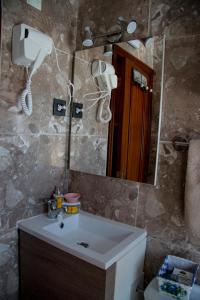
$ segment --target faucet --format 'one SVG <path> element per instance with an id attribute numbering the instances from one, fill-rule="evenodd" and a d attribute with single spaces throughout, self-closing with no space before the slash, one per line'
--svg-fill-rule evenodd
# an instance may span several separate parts
<path id="1" fill-rule="evenodd" d="M 47 201 L 48 207 L 48 214 L 47 212 L 48 218 L 53 219 L 58 219 L 58 221 L 62 221 L 63 219 L 64 207 L 62 206 L 61 208 L 57 208 L 57 203 L 56 199 L 50 199 Z"/>
<path id="2" fill-rule="evenodd" d="M 52 219 L 56 219 L 60 211 L 61 210 L 57 208 L 57 204 L 56 199 L 50 199 L 47 201 L 48 207 L 48 218 Z"/>

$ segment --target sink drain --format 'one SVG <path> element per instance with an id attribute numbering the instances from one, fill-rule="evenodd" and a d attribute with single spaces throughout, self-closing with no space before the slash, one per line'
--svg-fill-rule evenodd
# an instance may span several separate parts
<path id="1" fill-rule="evenodd" d="M 79 245 L 85 248 L 88 248 L 89 246 L 90 245 L 86 242 L 77 242 L 77 245 Z"/>
<path id="2" fill-rule="evenodd" d="M 59 226 L 62 230 L 64 227 L 64 223 L 62 221 Z"/>

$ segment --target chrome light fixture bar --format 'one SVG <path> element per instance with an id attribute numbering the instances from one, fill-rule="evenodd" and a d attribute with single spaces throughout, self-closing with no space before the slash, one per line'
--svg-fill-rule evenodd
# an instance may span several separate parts
<path id="1" fill-rule="evenodd" d="M 126 32 L 129 34 L 131 34 L 136 30 L 137 26 L 137 24 L 135 20 L 126 21 L 123 17 L 119 17 L 117 21 L 117 23 L 121 28 L 122 29 L 110 32 L 109 32 L 102 34 L 94 34 L 91 29 L 90 26 L 86 26 L 84 30 L 85 32 L 84 41 L 83 39 L 82 45 L 86 47 L 90 47 L 93 46 L 94 42 L 95 39 L 102 38 L 107 38 L 107 40 L 111 43 L 119 41 L 123 33 Z"/>

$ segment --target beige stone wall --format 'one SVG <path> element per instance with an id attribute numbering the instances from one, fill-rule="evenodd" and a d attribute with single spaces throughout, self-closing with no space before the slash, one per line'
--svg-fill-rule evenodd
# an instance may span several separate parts
<path id="1" fill-rule="evenodd" d="M 43 199 L 50 195 L 55 185 L 63 186 L 66 170 L 67 140 L 69 129 L 69 111 L 65 117 L 59 118 L 52 116 L 53 97 L 67 99 L 65 82 L 71 75 L 72 53 L 75 49 L 77 1 L 67 1 L 43 0 L 41 12 L 27 5 L 25 0 L 4 0 L 3 5 L 2 52 L 1 69 L 0 102 L 0 227 L 0 299 L 17 299 L 18 272 L 17 259 L 17 233 L 15 228 L 17 220 L 43 212 Z M 11 63 L 11 43 L 12 29 L 14 25 L 22 22 L 38 29 L 52 37 L 57 48 L 67 51 L 69 55 L 59 54 L 59 61 L 63 76 L 58 72 L 54 54 L 47 58 L 32 79 L 33 107 L 33 113 L 31 117 L 11 112 L 11 108 L 16 105 L 18 96 L 24 87 L 25 78 L 23 69 Z"/>
<path id="2" fill-rule="evenodd" d="M 33 92 L 34 98 L 33 117 L 27 118 L 23 115 L 14 114 L 8 110 L 16 103 L 16 98 L 24 86 L 24 72 L 18 67 L 13 65 L 11 61 L 11 42 L 12 28 L 14 24 L 24 22 L 43 31 L 52 37 L 57 47 L 72 52 L 75 48 L 76 37 L 77 35 L 77 49 L 81 49 L 82 34 L 84 25 L 91 25 L 95 32 L 104 32 L 111 29 L 116 20 L 117 16 L 134 17 L 138 23 L 138 30 L 133 37 L 166 34 L 166 50 L 164 102 L 159 172 L 159 180 L 157 188 L 150 186 L 117 179 L 81 174 L 72 171 L 71 182 L 71 190 L 80 191 L 82 195 L 83 208 L 90 211 L 131 224 L 146 228 L 149 234 L 145 269 L 148 279 L 155 274 L 161 261 L 166 253 L 172 253 L 200 261 L 200 250 L 188 243 L 183 214 L 185 169 L 187 153 L 177 153 L 170 143 L 172 137 L 176 134 L 185 134 L 191 137 L 199 137 L 199 76 L 197 71 L 200 65 L 199 59 L 200 27 L 200 9 L 198 0 L 160 0 L 110 1 L 100 0 L 96 1 L 86 0 L 81 0 L 78 19 L 78 29 L 76 36 L 77 6 L 76 0 L 43 0 L 43 8 L 40 12 L 28 6 L 25 0 L 3 0 L 3 30 L 0 97 L 0 189 L 1 195 L 0 210 L 0 299 L 17 299 L 17 262 L 16 231 L 15 226 L 17 220 L 39 213 L 43 210 L 42 199 L 48 196 L 55 184 L 62 185 L 66 167 L 67 146 L 69 117 L 59 119 L 52 116 L 52 97 L 66 98 L 64 83 L 57 71 L 54 57 L 48 57 L 33 79 Z M 59 60 L 63 71 L 63 75 L 67 78 L 71 76 L 71 56 L 60 55 Z"/>
<path id="3" fill-rule="evenodd" d="M 187 229 L 184 222 L 184 195 L 185 173 L 187 158 L 187 152 L 183 153 L 175 151 L 170 140 L 176 135 L 200 138 L 200 120 L 199 116 L 200 104 L 199 100 L 200 90 L 200 77 L 199 73 L 200 65 L 200 4 L 198 0 L 184 1 L 157 0 L 149 1 L 117 1 L 110 3 L 110 1 L 98 1 L 99 5 L 95 6 L 93 0 L 81 1 L 82 7 L 79 14 L 78 33 L 86 24 L 91 24 L 95 32 L 110 29 L 117 16 L 134 16 L 139 24 L 138 34 L 146 35 L 150 33 L 154 35 L 166 34 L 166 46 L 164 80 L 164 103 L 162 115 L 161 141 L 160 145 L 159 162 L 158 183 L 157 187 L 117 179 L 80 174 L 76 172 L 71 172 L 71 190 L 82 193 L 82 202 L 83 208 L 89 211 L 130 224 L 146 228 L 148 233 L 148 241 L 145 268 L 146 278 L 149 279 L 156 274 L 163 258 L 167 254 L 174 254 L 200 262 L 200 249 L 188 242 Z M 80 47 L 81 40 L 77 39 L 78 47 Z"/>

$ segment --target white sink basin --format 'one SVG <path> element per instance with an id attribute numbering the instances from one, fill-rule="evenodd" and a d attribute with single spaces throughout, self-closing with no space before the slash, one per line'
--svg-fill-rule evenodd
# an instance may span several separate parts
<path id="1" fill-rule="evenodd" d="M 133 233 L 129 230 L 127 228 L 116 226 L 116 223 L 112 224 L 113 223 L 103 221 L 102 219 L 81 213 L 67 218 L 63 219 L 63 225 L 61 226 L 61 222 L 57 222 L 43 227 L 43 229 L 63 239 L 67 243 L 76 245 L 82 242 L 89 245 L 88 246 L 89 249 L 99 253 L 103 254 L 110 250 L 130 235 Z"/>
<path id="2" fill-rule="evenodd" d="M 146 238 L 146 232 L 142 229 L 141 229 L 104 218 L 81 211 L 78 215 L 67 215 L 63 220 L 49 220 L 45 214 L 17 222 L 19 229 L 29 233 L 71 254 L 80 258 L 101 268 L 106 269 L 136 246 L 138 243 Z"/>

